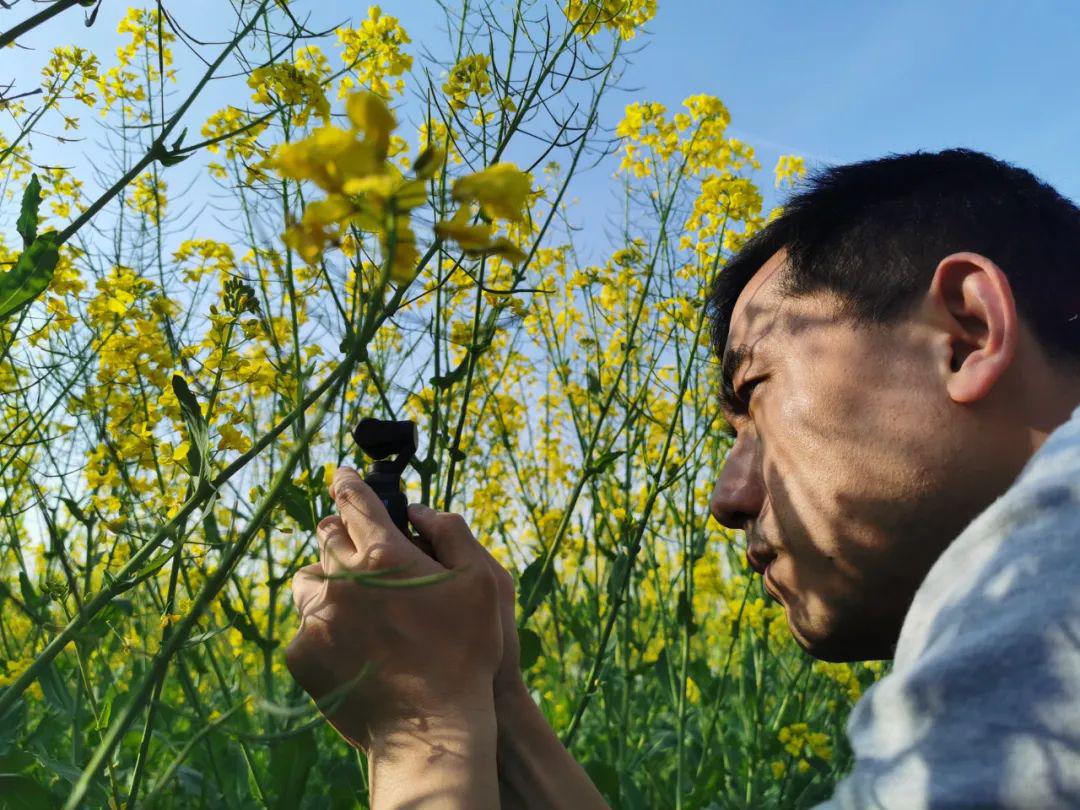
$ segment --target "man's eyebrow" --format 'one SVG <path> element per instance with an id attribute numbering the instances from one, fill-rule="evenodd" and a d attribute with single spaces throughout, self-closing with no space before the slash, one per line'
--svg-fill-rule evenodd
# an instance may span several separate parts
<path id="1" fill-rule="evenodd" d="M 733 382 L 735 376 L 743 364 L 749 359 L 751 348 L 744 343 L 726 351 L 722 362 L 720 388 L 720 405 L 728 414 L 741 413 L 744 405 L 736 398 Z"/>

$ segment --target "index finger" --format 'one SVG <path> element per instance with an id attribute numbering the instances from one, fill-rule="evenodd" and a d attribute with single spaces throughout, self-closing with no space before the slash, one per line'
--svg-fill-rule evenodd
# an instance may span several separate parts
<path id="1" fill-rule="evenodd" d="M 422 570 L 432 570 L 433 560 L 425 555 L 405 537 L 391 519 L 385 505 L 354 469 L 340 466 L 334 474 L 330 490 L 331 497 L 335 500 L 341 518 L 358 553 L 365 558 L 369 557 L 373 548 L 382 547 L 377 555 L 384 558 L 388 552 L 403 564 L 418 563 Z"/>

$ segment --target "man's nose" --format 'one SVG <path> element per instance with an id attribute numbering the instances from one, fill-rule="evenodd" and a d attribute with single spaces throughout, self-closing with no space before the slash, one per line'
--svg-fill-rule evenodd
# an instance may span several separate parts
<path id="1" fill-rule="evenodd" d="M 710 511 L 720 524 L 731 529 L 744 530 L 747 522 L 756 518 L 761 510 L 764 498 L 764 488 L 755 456 L 744 442 L 741 448 L 733 447 L 729 452 L 710 498 Z"/>

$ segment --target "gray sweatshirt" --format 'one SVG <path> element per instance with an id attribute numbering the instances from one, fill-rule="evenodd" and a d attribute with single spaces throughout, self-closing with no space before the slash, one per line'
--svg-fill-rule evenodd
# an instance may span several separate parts
<path id="1" fill-rule="evenodd" d="M 947 547 L 918 590 L 901 629 L 892 672 L 866 691 L 849 716 L 847 731 L 856 759 L 851 773 L 837 785 L 833 798 L 817 807 L 827 810 L 878 808 L 912 810 L 931 808 L 1080 808 L 1080 410 L 1077 406 L 1070 420 L 1055 430 L 1032 457 L 1012 486 L 983 512 Z"/>

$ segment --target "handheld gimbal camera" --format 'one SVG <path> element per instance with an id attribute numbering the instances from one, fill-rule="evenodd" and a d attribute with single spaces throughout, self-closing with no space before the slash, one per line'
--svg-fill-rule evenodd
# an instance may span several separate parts
<path id="1" fill-rule="evenodd" d="M 359 421 L 352 430 L 353 438 L 364 453 L 374 460 L 368 469 L 364 479 L 386 507 L 394 523 L 408 539 L 411 535 L 407 513 L 407 498 L 402 489 L 401 476 L 410 459 L 418 449 L 418 434 L 416 424 L 410 420 L 400 421 L 366 418 Z"/>

